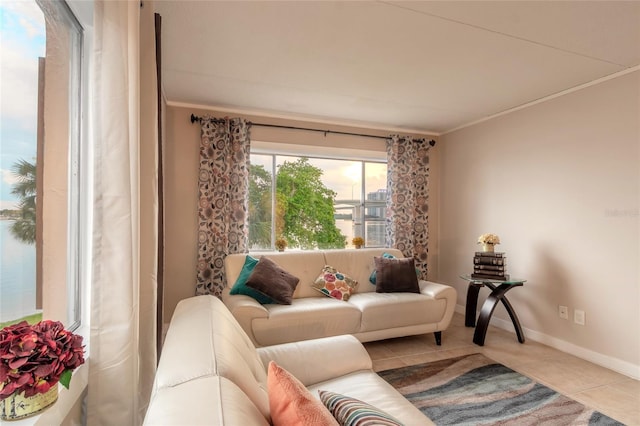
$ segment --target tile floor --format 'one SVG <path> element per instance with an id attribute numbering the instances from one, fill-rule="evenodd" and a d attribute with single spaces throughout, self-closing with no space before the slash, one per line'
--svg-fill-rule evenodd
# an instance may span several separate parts
<path id="1" fill-rule="evenodd" d="M 365 346 L 371 357 L 376 371 L 438 360 L 478 352 L 519 372 L 551 388 L 607 415 L 629 426 L 640 426 L 640 382 L 623 375 L 568 354 L 530 340 L 521 345 L 514 334 L 490 325 L 483 348 L 472 343 L 473 328 L 464 327 L 464 316 L 456 313 L 453 318 L 451 326 L 443 333 L 441 346 L 436 346 L 433 334 L 414 336 L 366 343 Z"/>

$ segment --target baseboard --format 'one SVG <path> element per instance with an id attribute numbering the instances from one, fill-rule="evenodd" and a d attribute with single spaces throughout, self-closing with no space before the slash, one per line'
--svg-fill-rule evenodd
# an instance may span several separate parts
<path id="1" fill-rule="evenodd" d="M 548 346 L 561 351 L 567 353 L 635 379 L 640 381 L 640 366 L 584 348 L 549 335 L 537 331 L 522 327 L 526 338 Z M 515 331 L 510 320 L 505 320 L 492 316 L 490 324 L 515 335 Z M 465 306 L 461 305 L 456 305 L 455 312 L 465 315 Z"/>

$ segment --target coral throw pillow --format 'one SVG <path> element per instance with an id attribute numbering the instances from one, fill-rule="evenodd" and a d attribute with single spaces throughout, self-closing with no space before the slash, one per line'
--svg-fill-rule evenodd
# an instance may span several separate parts
<path id="1" fill-rule="evenodd" d="M 357 289 L 358 282 L 347 275 L 326 264 L 321 273 L 312 285 L 312 288 L 327 296 L 340 300 L 347 301 L 351 295 Z"/>
<path id="2" fill-rule="evenodd" d="M 319 426 L 329 425 L 334 426 L 338 424 L 326 407 L 308 391 L 300 381 L 272 360 L 268 367 L 268 392 L 271 418 L 274 426 L 306 426 L 310 425 Z"/>

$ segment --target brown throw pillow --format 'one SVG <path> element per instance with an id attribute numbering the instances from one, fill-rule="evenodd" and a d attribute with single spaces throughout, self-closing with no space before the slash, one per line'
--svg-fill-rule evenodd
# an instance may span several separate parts
<path id="1" fill-rule="evenodd" d="M 292 295 L 299 281 L 299 279 L 286 271 L 269 258 L 262 256 L 247 281 L 246 285 L 269 297 L 276 303 L 290 305 L 292 302 Z"/>
<path id="2" fill-rule="evenodd" d="M 376 268 L 376 293 L 383 293 L 403 292 L 420 293 L 420 290 L 415 270 L 414 262 L 414 258 L 396 258 L 374 257 L 374 261 Z"/>

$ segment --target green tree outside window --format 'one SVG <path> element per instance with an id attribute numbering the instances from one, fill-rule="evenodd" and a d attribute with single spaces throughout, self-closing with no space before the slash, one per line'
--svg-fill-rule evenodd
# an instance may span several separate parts
<path id="1" fill-rule="evenodd" d="M 290 246 L 306 249 L 318 249 L 345 248 L 346 238 L 336 226 L 334 212 L 335 192 L 324 185 L 321 179 L 323 170 L 310 164 L 308 158 L 303 157 L 293 161 L 287 161 L 278 167 L 276 182 L 275 234 L 286 239 Z M 251 165 L 249 199 L 250 245 L 271 246 L 271 175 L 263 166 Z"/>
<path id="2" fill-rule="evenodd" d="M 10 227 L 10 231 L 15 238 L 27 244 L 34 244 L 36 239 L 36 165 L 24 160 L 20 160 L 13 165 L 13 172 L 18 180 L 13 186 L 12 193 L 20 198 L 18 206 L 19 216 Z"/>

